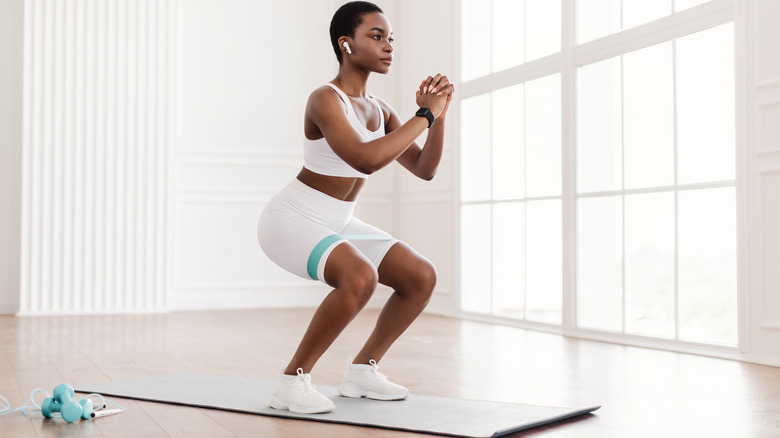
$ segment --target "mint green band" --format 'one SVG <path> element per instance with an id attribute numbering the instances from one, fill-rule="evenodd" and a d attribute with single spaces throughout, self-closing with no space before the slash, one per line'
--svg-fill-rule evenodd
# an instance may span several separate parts
<path id="1" fill-rule="evenodd" d="M 326 237 L 316 244 L 309 257 L 307 264 L 307 272 L 310 277 L 315 280 L 318 280 L 318 267 L 322 257 L 327 250 L 329 248 L 335 243 L 341 240 L 367 240 L 388 241 L 394 239 L 388 235 L 348 235 L 334 234 Z"/>

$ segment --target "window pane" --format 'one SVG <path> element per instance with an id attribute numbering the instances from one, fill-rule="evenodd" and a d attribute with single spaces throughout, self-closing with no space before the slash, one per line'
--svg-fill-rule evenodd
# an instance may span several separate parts
<path id="1" fill-rule="evenodd" d="M 493 60 L 492 71 L 497 72 L 522 64 L 524 60 L 524 25 L 524 0 L 493 0 Z"/>
<path id="2" fill-rule="evenodd" d="M 527 251 L 526 256 L 526 314 L 528 320 L 559 324 L 561 320 L 562 292 L 562 239 L 561 200 L 542 201 L 528 202 L 526 216 L 527 225 L 526 232 Z"/>
<path id="3" fill-rule="evenodd" d="M 676 12 L 696 6 L 705 3 L 710 0 L 675 0 L 674 5 Z"/>
<path id="4" fill-rule="evenodd" d="M 582 327 L 618 331 L 622 331 L 622 298 L 623 284 L 622 261 L 622 198 L 618 197 L 580 198 L 578 206 L 578 271 L 577 282 L 579 310 L 578 325 Z"/>
<path id="5" fill-rule="evenodd" d="M 490 119 L 490 95 L 486 94 L 463 100 L 461 106 L 461 199 L 465 201 L 490 199 L 490 143 L 491 135 L 490 130 L 491 126 Z"/>
<path id="6" fill-rule="evenodd" d="M 461 309 L 467 312 L 490 313 L 491 298 L 491 228 L 490 205 L 464 205 L 461 210 Z"/>
<path id="7" fill-rule="evenodd" d="M 723 25 L 678 39 L 676 48 L 678 140 L 678 175 L 680 184 L 735 179 L 735 112 L 733 23 Z"/>
<path id="8" fill-rule="evenodd" d="M 494 199 L 517 199 L 525 197 L 524 117 L 523 110 L 523 84 L 495 91 L 492 97 L 493 110 L 492 127 L 493 194 Z"/>
<path id="9" fill-rule="evenodd" d="M 580 69 L 579 131 L 578 148 L 578 173 L 579 181 L 578 188 L 580 192 L 618 190 L 622 189 L 622 134 L 620 57 L 610 59 L 585 66 Z"/>
<path id="10" fill-rule="evenodd" d="M 491 10 L 484 2 L 477 0 L 461 0 L 461 65 L 462 81 L 466 81 L 489 74 L 491 53 L 490 47 L 491 31 Z"/>
<path id="11" fill-rule="evenodd" d="M 626 329 L 628 333 L 670 337 L 675 336 L 675 224 L 674 193 L 668 192 L 625 196 L 625 279 L 626 296 L 625 313 Z"/>
<path id="12" fill-rule="evenodd" d="M 526 13 L 525 28 L 525 61 L 527 62 L 559 52 L 561 48 L 561 0 L 525 0 Z"/>
<path id="13" fill-rule="evenodd" d="M 624 124 L 625 158 L 625 180 L 626 188 L 648 187 L 670 185 L 674 183 L 674 144 L 672 58 L 672 43 L 668 42 L 624 55 L 623 63 L 624 79 Z"/>
<path id="14" fill-rule="evenodd" d="M 526 121 L 526 192 L 528 197 L 541 196 L 553 196 L 561 194 L 561 113 L 560 74 L 555 74 L 536 80 L 527 82 L 525 86 L 526 103 L 525 107 Z"/>
<path id="15" fill-rule="evenodd" d="M 671 0 L 623 0 L 623 21 L 622 29 L 628 29 L 670 15 L 671 11 Z"/>
<path id="16" fill-rule="evenodd" d="M 686 340 L 737 345 L 737 337 L 736 204 L 735 188 L 716 189 L 681 192 L 679 198 L 679 287 L 680 338 Z"/>
<path id="17" fill-rule="evenodd" d="M 621 16 L 620 18 L 621 4 L 620 0 L 578 0 L 577 5 L 578 27 L 579 34 L 578 41 L 582 43 L 597 39 L 611 34 L 620 30 Z"/>
<path id="18" fill-rule="evenodd" d="M 494 313 L 504 316 L 516 318 L 524 318 L 525 270 L 525 203 L 501 203 L 494 206 L 493 228 L 493 277 Z"/>

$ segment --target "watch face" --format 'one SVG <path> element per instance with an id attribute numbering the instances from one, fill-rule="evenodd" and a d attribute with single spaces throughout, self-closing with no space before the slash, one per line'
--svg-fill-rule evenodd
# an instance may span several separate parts
<path id="1" fill-rule="evenodd" d="M 429 128 L 433 125 L 434 119 L 432 112 L 427 108 L 421 108 L 417 111 L 416 116 L 425 117 L 428 121 L 428 126 Z"/>

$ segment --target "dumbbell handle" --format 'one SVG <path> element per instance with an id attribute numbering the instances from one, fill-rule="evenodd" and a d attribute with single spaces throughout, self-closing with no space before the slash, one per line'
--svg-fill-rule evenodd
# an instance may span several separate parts
<path id="1" fill-rule="evenodd" d="M 55 387 L 53 393 L 53 398 L 58 402 L 64 405 L 72 400 L 75 394 L 74 390 L 69 384 L 63 383 Z"/>
<path id="2" fill-rule="evenodd" d="M 45 398 L 41 405 L 41 411 L 43 416 L 47 418 L 53 418 L 53 413 L 61 411 L 62 405 L 54 400 L 54 398 Z"/>

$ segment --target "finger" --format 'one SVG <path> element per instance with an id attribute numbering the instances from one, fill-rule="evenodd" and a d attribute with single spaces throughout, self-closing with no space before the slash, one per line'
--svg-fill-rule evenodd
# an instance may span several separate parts
<path id="1" fill-rule="evenodd" d="M 445 76 L 441 78 L 432 91 L 434 93 L 443 89 L 449 85 L 450 85 L 449 79 Z"/>
<path id="2" fill-rule="evenodd" d="M 441 88 L 439 85 L 439 81 L 441 81 L 441 73 L 437 73 L 431 80 L 430 86 L 428 87 L 428 91 L 431 93 L 435 93 L 437 90 Z"/>
<path id="3" fill-rule="evenodd" d="M 433 77 L 431 81 L 430 92 L 436 92 L 439 87 L 439 83 L 442 77 L 442 74 L 438 74 L 434 77 Z"/>
<path id="4" fill-rule="evenodd" d="M 430 92 L 431 86 L 432 80 L 433 82 L 433 77 L 429 76 L 424 82 L 424 84 L 423 93 L 427 93 Z"/>
<path id="5" fill-rule="evenodd" d="M 452 85 L 453 84 L 448 84 L 437 93 L 438 96 L 447 95 L 453 94 L 452 93 L 454 89 Z"/>

